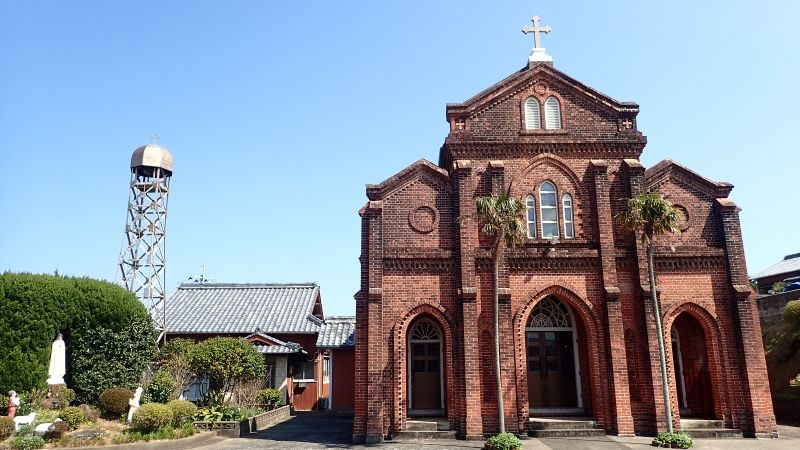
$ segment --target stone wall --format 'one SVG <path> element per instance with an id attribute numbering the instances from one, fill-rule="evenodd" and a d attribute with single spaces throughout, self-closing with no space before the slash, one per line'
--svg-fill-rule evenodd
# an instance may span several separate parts
<path id="1" fill-rule="evenodd" d="M 766 295 L 757 297 L 756 302 L 757 302 L 762 326 L 768 326 L 780 322 L 782 319 L 783 312 L 786 305 L 789 301 L 800 299 L 800 290 L 796 290 L 770 295 Z"/>

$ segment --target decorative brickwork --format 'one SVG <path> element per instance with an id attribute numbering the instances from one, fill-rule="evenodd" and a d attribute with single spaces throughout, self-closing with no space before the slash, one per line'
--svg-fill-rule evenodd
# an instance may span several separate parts
<path id="1" fill-rule="evenodd" d="M 624 198 L 657 189 L 681 206 L 683 235 L 658 238 L 655 259 L 664 330 L 667 346 L 669 373 L 675 424 L 684 415 L 718 420 L 749 435 L 770 436 L 776 432 L 768 386 L 757 309 L 747 284 L 737 207 L 727 197 L 733 186 L 711 181 L 667 159 L 646 171 L 638 161 L 647 139 L 637 130 L 638 104 L 617 102 L 543 63 L 515 73 L 464 103 L 446 107 L 451 130 L 440 153 L 439 167 L 422 159 L 382 183 L 366 187 L 369 201 L 361 211 L 361 289 L 356 295 L 356 377 L 354 441 L 375 443 L 405 429 L 413 414 L 442 415 L 462 438 L 475 438 L 498 430 L 497 397 L 503 394 L 506 426 L 513 432 L 526 432 L 530 417 L 561 412 L 590 416 L 610 434 L 651 434 L 666 428 L 644 248 L 637 237 L 623 230 L 613 217 L 624 209 Z M 505 190 L 523 201 L 529 194 L 536 200 L 537 237 L 503 253 L 499 270 L 502 393 L 495 386 L 493 285 L 489 244 L 474 217 L 474 198 Z M 531 95 L 541 103 L 551 95 L 561 102 L 562 128 L 557 130 L 525 130 L 524 103 Z M 429 354 L 435 346 L 411 348 L 408 329 L 423 318 L 438 326 L 442 333 L 440 354 Z M 570 317 L 549 328 L 547 320 L 530 321 L 533 310 L 544 299 L 569 311 Z M 413 393 L 426 388 L 443 396 L 428 408 L 411 409 Z M 539 189 L 546 180 L 556 187 L 556 208 L 543 211 Z M 575 236 L 566 238 L 562 198 L 569 194 Z M 541 238 L 544 213 L 558 222 L 558 239 Z"/>

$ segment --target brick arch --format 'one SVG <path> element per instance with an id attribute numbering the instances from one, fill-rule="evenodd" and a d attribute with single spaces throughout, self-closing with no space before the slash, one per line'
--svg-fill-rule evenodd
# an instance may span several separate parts
<path id="1" fill-rule="evenodd" d="M 531 159 L 530 163 L 513 176 L 511 182 L 511 193 L 516 196 L 527 195 L 527 193 L 519 192 L 520 188 L 520 180 L 530 178 L 531 173 L 540 165 L 548 165 L 556 168 L 566 177 L 570 180 L 573 185 L 575 190 L 574 194 L 583 194 L 581 187 L 581 181 L 575 173 L 563 159 L 551 153 L 543 153 Z"/>
<path id="2" fill-rule="evenodd" d="M 671 342 L 672 336 L 672 327 L 676 319 L 684 313 L 689 315 L 700 324 L 704 334 L 706 343 L 706 356 L 708 360 L 714 405 L 714 413 L 717 418 L 721 418 L 727 422 L 730 420 L 730 414 L 725 412 L 729 402 L 723 374 L 724 363 L 722 353 L 721 335 L 718 318 L 715 314 L 699 304 L 691 300 L 683 300 L 670 305 L 663 314 L 663 327 L 670 382 L 670 395 L 673 405 L 678 406 L 676 378 L 675 369 L 672 364 L 673 358 Z M 674 411 L 680 411 L 676 407 Z"/>
<path id="3" fill-rule="evenodd" d="M 527 422 L 530 415 L 527 391 L 528 382 L 527 376 L 525 328 L 528 318 L 537 304 L 545 298 L 551 295 L 568 305 L 572 311 L 576 321 L 580 321 L 585 330 L 587 342 L 586 349 L 600 349 L 598 352 L 588 351 L 586 355 L 589 367 L 583 372 L 587 374 L 593 412 L 599 424 L 604 424 L 606 415 L 605 409 L 607 390 L 601 388 L 604 377 L 601 373 L 601 362 L 597 356 L 603 353 L 605 343 L 601 336 L 600 320 L 594 307 L 575 293 L 573 289 L 557 284 L 552 284 L 545 287 L 538 292 L 528 296 L 523 305 L 515 315 L 513 325 L 516 369 L 518 416 L 520 420 L 520 427 L 527 426 Z"/>
<path id="4" fill-rule="evenodd" d="M 564 194 L 570 194 L 572 198 L 573 220 L 576 238 L 584 238 L 592 234 L 589 217 L 591 209 L 591 199 L 581 180 L 564 159 L 550 153 L 544 153 L 531 159 L 529 163 L 512 176 L 509 188 L 512 196 L 524 200 L 531 193 L 535 198 L 537 209 L 537 222 L 541 220 L 540 216 L 540 205 L 539 188 L 542 182 L 549 181 L 556 187 L 559 228 L 559 234 L 563 234 L 563 210 L 562 201 Z M 545 173 L 542 168 L 550 169 L 550 173 Z"/>
<path id="5" fill-rule="evenodd" d="M 454 338 L 454 322 L 451 315 L 439 305 L 427 302 L 422 302 L 406 309 L 394 326 L 393 341 L 391 360 L 395 362 L 394 378 L 394 410 L 397 415 L 393 420 L 392 430 L 401 431 L 406 430 L 408 402 L 407 368 L 408 344 L 407 336 L 411 325 L 418 319 L 425 317 L 432 319 L 440 328 L 443 334 L 442 351 L 444 365 L 445 402 L 446 414 L 451 426 L 456 426 L 455 417 L 455 393 L 454 388 L 455 380 L 453 346 Z"/>

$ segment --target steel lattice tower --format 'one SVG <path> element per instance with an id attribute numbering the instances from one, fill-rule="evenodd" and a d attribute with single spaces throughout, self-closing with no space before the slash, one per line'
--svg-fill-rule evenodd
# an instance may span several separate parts
<path id="1" fill-rule="evenodd" d="M 130 167 L 131 171 L 130 194 L 127 211 L 126 238 L 120 257 L 119 268 L 121 272 L 123 286 L 137 296 L 148 309 L 159 334 L 158 341 L 162 340 L 166 331 L 166 312 L 165 245 L 169 187 L 173 166 L 172 156 L 167 149 L 153 143 L 137 148 L 132 154 Z"/>

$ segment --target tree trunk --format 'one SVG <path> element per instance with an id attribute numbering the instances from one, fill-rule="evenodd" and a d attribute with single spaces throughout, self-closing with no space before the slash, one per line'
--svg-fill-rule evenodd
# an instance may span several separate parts
<path id="1" fill-rule="evenodd" d="M 650 242 L 647 247 L 648 267 L 650 286 L 658 340 L 659 359 L 662 381 L 662 390 L 667 427 L 667 431 L 673 433 L 673 424 L 670 399 L 670 395 L 665 352 L 664 334 L 661 319 L 661 314 L 657 294 L 654 269 L 654 263 L 652 237 Z"/>
<path id="2" fill-rule="evenodd" d="M 499 308 L 499 241 L 493 254 L 493 284 L 494 306 L 494 333 L 495 355 L 496 385 L 497 383 L 497 401 L 499 425 L 500 434 L 505 432 L 504 409 L 504 403 L 502 385 L 500 351 Z"/>

